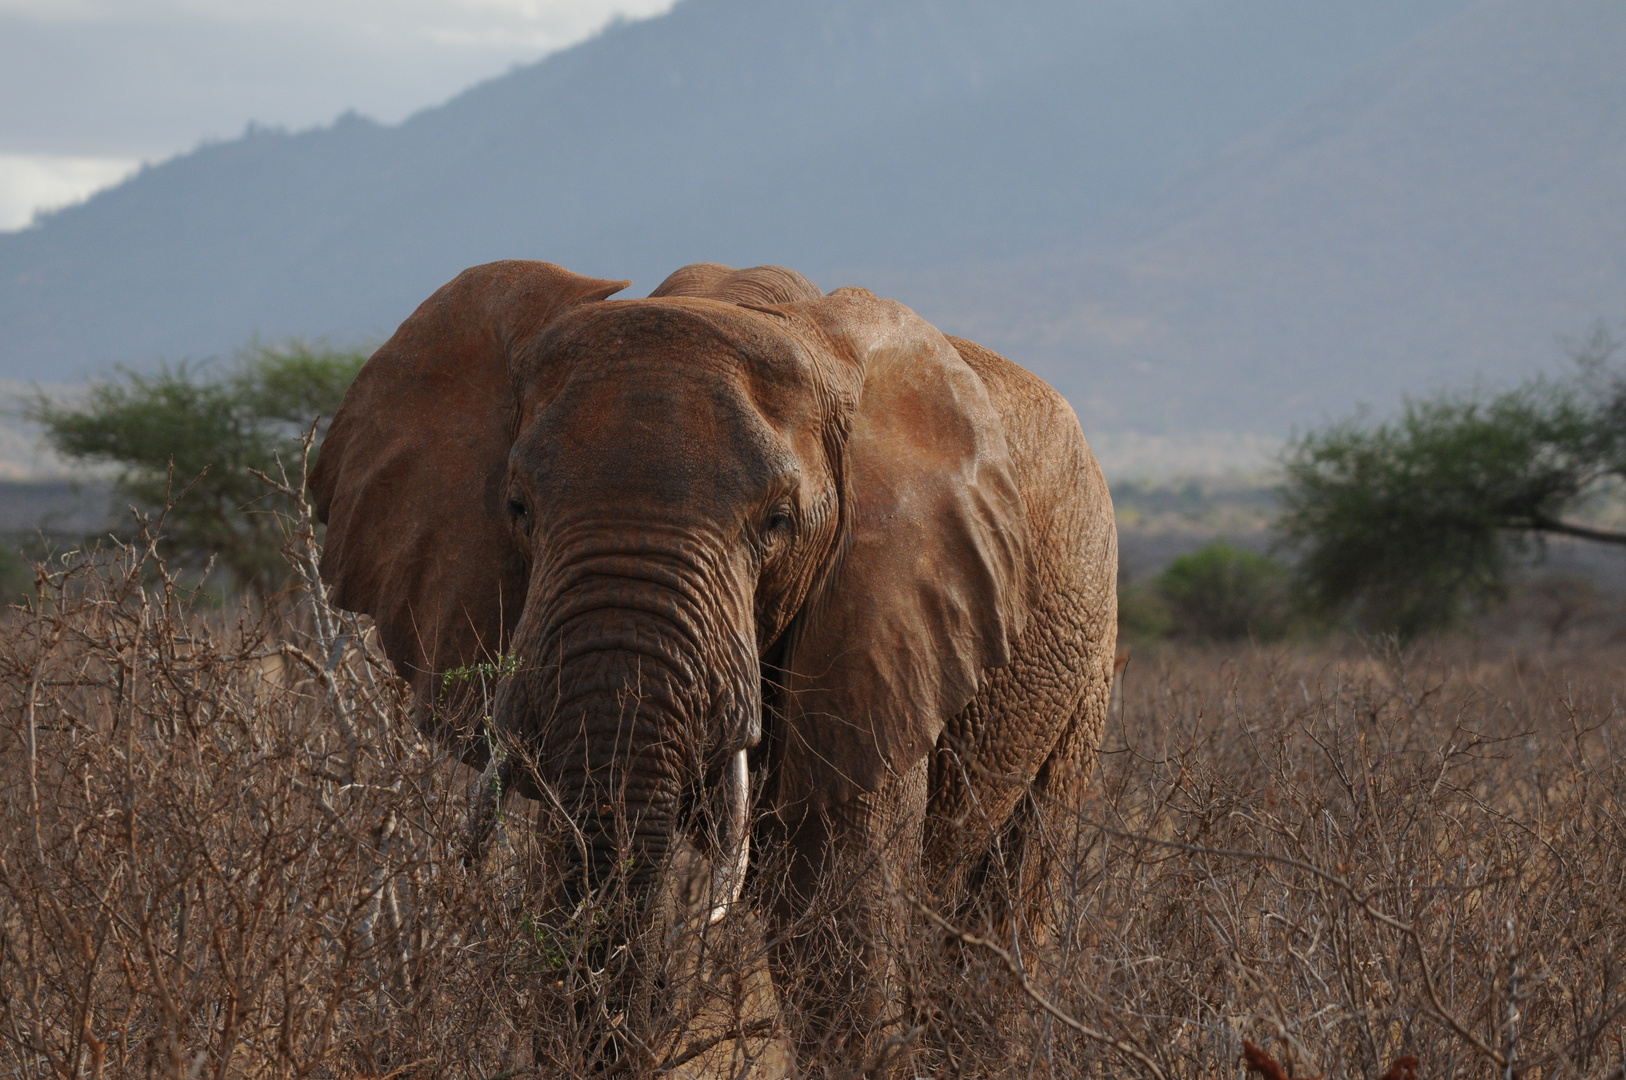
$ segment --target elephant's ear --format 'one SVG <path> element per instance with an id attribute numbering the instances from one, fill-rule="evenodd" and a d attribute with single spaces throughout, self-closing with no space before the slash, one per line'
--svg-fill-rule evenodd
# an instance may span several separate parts
<path id="1" fill-rule="evenodd" d="M 785 304 L 822 298 L 823 294 L 812 282 L 796 271 L 775 264 L 738 269 L 715 263 L 694 263 L 681 268 L 670 275 L 650 294 L 651 298 L 672 297 L 696 297 L 754 307 Z"/>
<path id="2" fill-rule="evenodd" d="M 930 752 L 942 727 L 972 699 L 985 669 L 1005 665 L 1025 622 L 1028 527 L 1003 427 L 981 380 L 943 336 L 903 305 L 878 299 L 865 290 L 841 289 L 822 300 L 786 308 L 811 321 L 861 380 L 841 461 L 843 489 L 842 531 L 828 568 L 787 634 L 783 662 L 785 729 L 780 795 L 787 808 L 825 809 L 904 773 Z"/>
<path id="3" fill-rule="evenodd" d="M 509 530 L 504 482 L 517 405 L 508 370 L 510 354 L 570 305 L 607 298 L 630 283 L 590 279 L 545 262 L 505 261 L 469 268 L 425 301 L 363 367 L 333 418 L 310 481 L 318 516 L 328 526 L 320 570 L 336 605 L 374 617 L 384 650 L 424 704 L 435 705 L 438 673 L 484 660 L 502 649 L 524 603 L 525 567 Z"/>

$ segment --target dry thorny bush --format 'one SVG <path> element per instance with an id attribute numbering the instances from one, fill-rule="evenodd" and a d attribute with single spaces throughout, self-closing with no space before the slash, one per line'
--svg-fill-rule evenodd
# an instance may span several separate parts
<path id="1" fill-rule="evenodd" d="M 1282 1076 L 1377 1077 L 1410 1054 L 1420 1077 L 1621 1077 L 1626 1048 L 1626 730 L 1614 693 L 1619 660 L 1599 653 L 1516 655 L 1483 647 L 1173 650 L 1131 664 L 1083 806 L 1044 808 L 1042 841 L 996 849 L 987 889 L 1024 891 L 1036 848 L 1061 869 L 1029 922 L 937 908 L 919 883 L 897 881 L 890 947 L 897 961 L 886 1024 L 864 1059 L 843 1062 L 807 1034 L 835 958 L 778 950 L 763 919 L 775 875 L 770 851 L 735 914 L 716 925 L 636 916 L 634 902 L 608 894 L 563 911 L 551 876 L 561 831 L 544 809 L 510 800 L 483 855 L 473 851 L 489 784 L 417 735 L 405 695 L 355 620 L 326 606 L 314 578 L 315 540 L 308 517 L 290 523 L 290 556 L 300 580 L 281 605 L 231 618 L 199 606 L 146 541 L 40 567 L 38 601 L 9 615 L 0 644 L 0 1077 L 453 1077 L 772 1073 L 795 1044 L 805 1074 L 901 1070 L 921 1075 L 1206 1077 L 1272 1069 Z M 811 903 L 795 932 L 833 924 L 844 882 Z M 819 937 L 832 948 L 856 947 L 838 932 Z"/>

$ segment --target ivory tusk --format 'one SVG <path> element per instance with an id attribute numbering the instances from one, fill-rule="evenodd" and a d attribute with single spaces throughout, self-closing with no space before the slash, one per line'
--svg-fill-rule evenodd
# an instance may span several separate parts
<path id="1" fill-rule="evenodd" d="M 745 750 L 741 749 L 725 768 L 723 779 L 725 806 L 722 842 L 713 866 L 710 893 L 713 905 L 708 918 L 708 924 L 715 924 L 723 918 L 742 893 L 749 856 L 748 820 L 749 816 L 749 775 Z"/>

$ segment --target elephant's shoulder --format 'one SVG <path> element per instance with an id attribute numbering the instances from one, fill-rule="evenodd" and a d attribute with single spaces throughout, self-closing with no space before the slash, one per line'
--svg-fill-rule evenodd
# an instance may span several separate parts
<path id="1" fill-rule="evenodd" d="M 1070 406 L 1062 396 L 1038 376 L 990 349 L 971 341 L 950 336 L 948 340 L 986 386 L 992 403 L 1003 419 L 1009 434 L 1013 428 L 1031 428 L 1037 431 L 1048 431 L 1053 438 L 1078 429 L 1078 423 Z"/>
<path id="2" fill-rule="evenodd" d="M 1042 379 L 991 350 L 970 341 L 948 339 L 983 382 L 1001 418 L 1031 530 L 1037 540 L 1032 555 L 1030 589 L 1057 590 L 1098 597 L 1110 591 L 1116 572 L 1116 534 L 1111 498 L 1105 478 L 1069 403 Z"/>
<path id="3" fill-rule="evenodd" d="M 1022 481 L 1051 487 L 1069 480 L 1088 483 L 1087 473 L 1099 472 L 1071 405 L 1043 379 L 990 349 L 962 338 L 947 338 L 984 384 L 995 409 L 1000 414 L 1012 456 Z"/>

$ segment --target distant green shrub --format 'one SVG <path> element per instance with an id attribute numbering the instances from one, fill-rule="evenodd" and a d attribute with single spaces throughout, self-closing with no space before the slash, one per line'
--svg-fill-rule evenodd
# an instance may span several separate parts
<path id="1" fill-rule="evenodd" d="M 1250 637 L 1262 640 L 1277 640 L 1287 632 L 1293 613 L 1290 572 L 1273 558 L 1217 540 L 1196 552 L 1177 558 L 1156 580 L 1156 590 L 1167 608 L 1172 630 L 1176 635 L 1215 640 L 1232 640 Z"/>
<path id="2" fill-rule="evenodd" d="M 1153 582 L 1120 582 L 1118 593 L 1118 616 L 1120 639 L 1150 641 L 1167 637 L 1173 629 L 1173 620 L 1167 605 Z"/>

